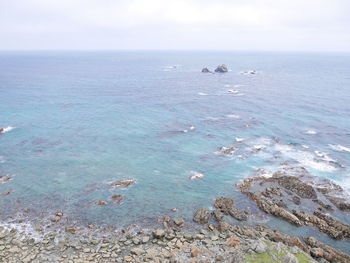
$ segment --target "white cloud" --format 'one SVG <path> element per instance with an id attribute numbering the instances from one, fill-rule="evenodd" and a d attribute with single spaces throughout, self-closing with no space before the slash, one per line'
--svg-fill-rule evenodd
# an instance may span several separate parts
<path id="1" fill-rule="evenodd" d="M 214 1 L 204 0 L 179 0 L 175 1 L 163 0 L 15 0 L 8 1 L 0 0 L 0 49 L 158 49 L 237 49 L 260 50 L 318 50 L 350 51 L 350 22 L 349 15 L 350 5 L 347 0 L 310 0 L 306 1 L 296 0 L 247 0 L 243 1 L 229 0 Z"/>

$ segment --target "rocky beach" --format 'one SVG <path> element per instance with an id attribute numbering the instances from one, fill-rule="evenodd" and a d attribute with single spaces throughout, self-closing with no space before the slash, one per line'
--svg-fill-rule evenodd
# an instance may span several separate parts
<path id="1" fill-rule="evenodd" d="M 172 218 L 167 215 L 158 219 L 154 228 L 142 228 L 135 224 L 127 228 L 116 230 L 112 228 L 99 229 L 91 225 L 86 227 L 57 225 L 66 218 L 63 210 L 50 217 L 50 223 L 44 226 L 36 225 L 31 233 L 25 233 L 8 225 L 0 227 L 0 262 L 16 263 L 60 262 L 74 263 L 93 262 L 199 262 L 266 263 L 270 262 L 297 263 L 327 262 L 334 263 L 350 263 L 350 256 L 346 252 L 332 247 L 311 236 L 291 236 L 276 230 L 254 222 L 254 209 L 244 210 L 236 207 L 235 200 L 229 197 L 218 197 L 213 202 L 212 209 L 202 208 L 195 210 L 192 221 L 187 221 L 183 218 Z M 338 185 L 328 180 L 322 180 L 311 175 L 305 168 L 282 164 L 281 169 L 269 177 L 259 175 L 265 171 L 257 170 L 256 176 L 248 178 L 236 186 L 253 206 L 265 213 L 282 219 L 293 225 L 314 228 L 333 239 L 348 242 L 350 237 L 350 226 L 338 219 L 348 215 L 350 207 L 346 192 Z M 132 179 L 112 183 L 113 187 L 127 187 L 135 183 Z"/>

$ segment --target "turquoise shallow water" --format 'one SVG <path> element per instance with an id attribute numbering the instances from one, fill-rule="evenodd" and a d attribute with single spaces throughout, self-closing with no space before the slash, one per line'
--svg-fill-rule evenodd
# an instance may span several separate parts
<path id="1" fill-rule="evenodd" d="M 177 216 L 191 217 L 194 209 L 211 204 L 214 197 L 221 195 L 235 196 L 239 205 L 246 205 L 233 186 L 262 166 L 274 172 L 281 162 L 288 161 L 303 166 L 315 175 L 332 179 L 346 188 L 350 188 L 350 74 L 350 54 L 264 53 L 178 52 L 1 52 L 0 57 L 0 127 L 15 127 L 10 131 L 0 135 L 0 174 L 16 174 L 13 180 L 0 186 L 0 193 L 12 189 L 12 194 L 0 197 L 0 217 L 4 220 L 28 208 L 35 217 L 46 216 L 60 208 L 68 217 L 80 222 L 124 226 L 136 222 L 153 222 L 172 208 L 178 208 Z M 109 182 L 133 177 L 138 183 L 126 190 L 110 189 Z M 124 194 L 124 202 L 120 205 L 96 206 L 95 200 L 110 200 L 112 194 Z M 200 72 L 203 67 L 215 68 L 219 63 L 226 63 L 231 71 L 225 74 L 204 74 Z M 229 157 L 219 156 L 217 147 L 234 145 L 238 148 L 235 154 Z M 204 177 L 199 180 L 188 180 L 193 172 L 203 173 Z M 246 70 L 256 70 L 258 74 L 241 74 Z M 256 148 L 263 149 L 258 153 L 253 153 Z M 245 138 L 241 143 L 235 138 Z"/>

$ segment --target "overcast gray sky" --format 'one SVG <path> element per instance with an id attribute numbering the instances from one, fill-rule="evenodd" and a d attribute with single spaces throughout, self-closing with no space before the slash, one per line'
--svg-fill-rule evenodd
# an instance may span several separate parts
<path id="1" fill-rule="evenodd" d="M 119 49 L 212 50 L 255 50 L 296 51 L 350 51 L 350 0 L 196 0 L 0 0 L 0 49 Z"/>

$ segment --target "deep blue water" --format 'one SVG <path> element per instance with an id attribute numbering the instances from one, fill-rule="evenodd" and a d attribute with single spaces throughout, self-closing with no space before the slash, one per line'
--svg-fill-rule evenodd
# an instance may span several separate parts
<path id="1" fill-rule="evenodd" d="M 0 135 L 0 174 L 16 175 L 13 180 L 0 186 L 0 193 L 13 189 L 11 194 L 0 197 L 0 216 L 4 219 L 22 212 L 24 208 L 30 208 L 34 216 L 44 211 L 44 217 L 59 209 L 73 220 L 89 223 L 126 226 L 131 223 L 151 221 L 176 207 L 180 210 L 173 215 L 190 218 L 195 208 L 208 207 L 216 196 L 239 196 L 233 185 L 262 167 L 274 172 L 283 161 L 294 162 L 306 168 L 315 175 L 332 179 L 346 188 L 350 187 L 350 54 L 182 52 L 2 52 L 0 55 L 0 127 L 15 127 L 10 131 Z M 109 182 L 128 178 L 136 179 L 137 184 L 126 190 L 110 189 Z M 201 69 L 207 65 L 211 70 L 221 63 L 226 63 L 231 71 L 225 74 L 202 74 Z M 124 194 L 124 202 L 120 205 L 99 206 L 93 203 L 97 200 L 111 201 L 111 194 Z M 231 156 L 219 156 L 217 147 L 234 145 L 239 149 Z M 198 180 L 188 180 L 192 172 L 202 173 L 204 177 Z M 240 74 L 245 70 L 256 70 L 258 74 Z M 258 153 L 253 153 L 255 147 L 262 148 Z M 236 138 L 244 138 L 243 142 L 236 142 Z M 245 201 L 236 198 L 239 205 Z"/>

